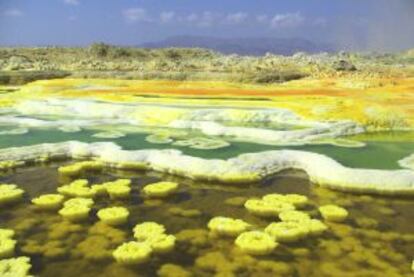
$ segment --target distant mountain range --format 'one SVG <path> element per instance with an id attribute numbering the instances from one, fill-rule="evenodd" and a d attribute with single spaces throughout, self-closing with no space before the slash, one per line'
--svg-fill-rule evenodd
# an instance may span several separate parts
<path id="1" fill-rule="evenodd" d="M 332 45 L 320 43 L 316 43 L 305 39 L 297 38 L 223 38 L 199 36 L 174 36 L 158 42 L 150 42 L 139 45 L 140 47 L 153 48 L 182 47 L 194 47 L 211 49 L 226 54 L 234 54 L 260 56 L 269 53 L 283 55 L 292 55 L 298 52 L 314 53 L 327 52 L 335 52 L 337 49 Z"/>

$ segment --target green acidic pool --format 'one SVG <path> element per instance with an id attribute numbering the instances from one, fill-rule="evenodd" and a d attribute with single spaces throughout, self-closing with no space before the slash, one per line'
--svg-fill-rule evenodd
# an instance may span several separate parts
<path id="1" fill-rule="evenodd" d="M 115 139 L 97 138 L 91 136 L 98 131 L 84 130 L 74 133 L 66 133 L 58 130 L 44 129 L 32 129 L 28 133 L 20 135 L 0 135 L 0 148 L 14 147 L 32 145 L 42 143 L 52 143 L 73 140 L 85 142 L 113 141 L 127 150 L 148 149 L 168 149 L 175 148 L 180 150 L 189 155 L 210 159 L 227 159 L 245 153 L 259 152 L 263 151 L 289 149 L 309 151 L 326 155 L 338 161 L 344 165 L 352 167 L 384 169 L 395 169 L 399 168 L 398 161 L 414 152 L 414 142 L 409 140 L 391 141 L 392 138 L 407 137 L 407 133 L 394 133 L 386 135 L 365 135 L 358 138 L 368 144 L 362 148 L 349 148 L 327 145 L 319 145 L 289 146 L 283 147 L 240 142 L 232 142 L 231 146 L 222 149 L 208 150 L 199 150 L 167 144 L 154 144 L 150 143 L 145 140 L 147 134 L 137 133 L 129 133 L 124 137 Z"/>

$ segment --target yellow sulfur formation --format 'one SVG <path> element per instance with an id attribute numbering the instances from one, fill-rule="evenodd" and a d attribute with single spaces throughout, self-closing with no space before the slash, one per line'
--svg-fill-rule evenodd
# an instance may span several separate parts
<path id="1" fill-rule="evenodd" d="M 161 198 L 166 197 L 170 195 L 175 192 L 178 188 L 178 184 L 173 182 L 159 182 L 152 184 L 148 185 L 143 188 L 143 191 L 145 195 L 151 198 Z"/>
<path id="2" fill-rule="evenodd" d="M 16 241 L 10 238 L 2 237 L 4 238 L 0 238 L 0 259 L 10 257 L 14 255 L 15 245 L 16 245 Z"/>
<path id="3" fill-rule="evenodd" d="M 258 216 L 267 217 L 274 217 L 278 216 L 281 212 L 290 210 L 294 210 L 295 208 L 293 205 L 285 202 L 279 201 L 267 201 L 260 199 L 250 199 L 245 202 L 244 207 L 251 213 Z"/>
<path id="4" fill-rule="evenodd" d="M 64 207 L 60 210 L 59 209 L 59 214 L 66 219 L 74 222 L 84 220 L 88 218 L 89 214 L 91 208 L 94 203 L 92 199 L 82 198 L 75 198 L 69 200 L 64 203 Z"/>
<path id="5" fill-rule="evenodd" d="M 263 196 L 263 200 L 271 202 L 275 201 L 278 202 L 280 201 L 292 204 L 293 205 L 298 208 L 305 206 L 308 202 L 309 201 L 307 197 L 303 195 L 295 194 L 285 194 L 287 195 L 279 194 L 270 194 Z"/>
<path id="6" fill-rule="evenodd" d="M 279 214 L 279 217 L 281 221 L 288 222 L 292 221 L 295 222 L 300 222 L 306 220 L 310 220 L 310 216 L 307 213 L 299 211 L 293 210 L 289 211 L 284 211 Z"/>
<path id="7" fill-rule="evenodd" d="M 90 208 L 93 206 L 94 202 L 92 199 L 86 198 L 72 198 L 74 199 L 70 199 L 64 202 L 64 207 L 77 206 L 82 206 Z"/>
<path id="8" fill-rule="evenodd" d="M 73 176 L 74 175 L 78 175 L 82 173 L 83 171 L 92 170 L 100 170 L 104 167 L 103 163 L 96 161 L 84 161 L 82 162 L 78 162 L 70 165 L 64 166 L 58 168 L 58 172 L 63 175 Z"/>
<path id="9" fill-rule="evenodd" d="M 33 199 L 32 198 L 32 203 L 37 207 L 43 210 L 55 210 L 60 208 L 65 197 L 59 194 L 46 194 Z"/>
<path id="10" fill-rule="evenodd" d="M 249 254 L 254 255 L 264 255 L 269 254 L 276 248 L 278 244 L 274 240 L 272 237 L 265 233 L 260 231 L 249 231 L 251 232 L 246 232 L 239 235 L 235 241 L 235 244 L 243 251 Z"/>
<path id="11" fill-rule="evenodd" d="M 301 239 L 305 237 L 308 233 L 309 232 L 307 227 L 305 226 L 300 222 L 278 222 L 276 223 L 272 223 L 265 228 L 265 232 L 274 238 L 276 241 L 281 242 L 293 242 Z"/>
<path id="12" fill-rule="evenodd" d="M 73 222 L 81 221 L 87 219 L 89 215 L 90 210 L 91 209 L 85 206 L 78 206 L 74 205 L 72 206 L 66 206 L 60 210 L 59 209 L 59 213 L 63 218 Z"/>
<path id="13" fill-rule="evenodd" d="M 166 230 L 164 226 L 155 222 L 143 222 L 145 223 L 138 224 L 134 227 L 133 231 L 134 233 L 134 237 L 139 241 L 143 241 L 149 238 L 150 236 L 164 234 Z"/>
<path id="14" fill-rule="evenodd" d="M 128 221 L 129 212 L 126 208 L 122 207 L 110 207 L 112 208 L 107 208 L 99 210 L 97 214 L 98 218 L 103 222 L 109 225 L 115 226 L 124 224 Z"/>
<path id="15" fill-rule="evenodd" d="M 13 230 L 9 229 L 0 229 L 0 240 L 5 239 L 11 239 L 15 234 L 15 232 Z"/>
<path id="16" fill-rule="evenodd" d="M 134 236 L 139 242 L 148 244 L 152 248 L 155 253 L 165 253 L 171 251 L 175 245 L 176 237 L 172 235 L 165 234 L 166 229 L 163 225 L 153 222 L 144 222 L 144 223 L 136 225 L 133 230 L 134 232 Z"/>
<path id="17" fill-rule="evenodd" d="M 317 236 L 320 235 L 325 232 L 328 228 L 322 221 L 315 219 L 312 219 L 308 220 L 300 221 L 300 224 L 304 225 L 308 229 L 309 235 Z"/>
<path id="18" fill-rule="evenodd" d="M 13 169 L 21 165 L 23 163 L 21 163 L 14 161 L 0 161 L 0 171 L 5 171 L 11 169 Z"/>
<path id="19" fill-rule="evenodd" d="M 134 242 L 129 242 L 121 245 L 113 252 L 113 256 L 118 263 L 125 264 L 139 264 L 145 262 L 149 259 L 152 252 L 152 248 L 146 243 Z"/>
<path id="20" fill-rule="evenodd" d="M 169 252 L 174 249 L 176 238 L 176 237 L 172 235 L 162 234 L 156 234 L 148 237 L 144 242 L 148 244 L 152 248 L 155 253 L 165 253 Z"/>
<path id="21" fill-rule="evenodd" d="M 24 191 L 13 184 L 0 184 L 0 205 L 5 204 L 15 203 L 21 199 L 24 193 Z"/>
<path id="22" fill-rule="evenodd" d="M 80 180 L 76 180 L 71 183 L 67 185 L 62 186 L 57 189 L 59 193 L 69 197 L 75 197 L 92 198 L 95 196 L 95 192 L 89 187 L 88 186 L 88 181 L 83 179 L 78 179 Z"/>
<path id="23" fill-rule="evenodd" d="M 15 258 L 0 260 L 0 276 L 5 277 L 24 277 L 29 276 L 29 273 L 31 266 L 29 257 L 17 257 L 19 258 Z"/>
<path id="24" fill-rule="evenodd" d="M 208 228 L 215 233 L 220 234 L 218 235 L 233 236 L 237 236 L 242 233 L 246 231 L 250 226 L 251 225 L 247 223 L 242 220 L 218 216 L 210 220 L 208 224 Z"/>
<path id="25" fill-rule="evenodd" d="M 348 211 L 341 207 L 334 205 L 327 205 L 319 207 L 319 210 L 323 218 L 328 221 L 339 222 L 341 222 L 345 220 L 348 216 Z"/>
<path id="26" fill-rule="evenodd" d="M 106 184 L 106 189 L 111 199 L 124 199 L 129 197 L 131 190 L 131 189 L 129 186 L 125 185 L 120 185 L 116 183 Z"/>

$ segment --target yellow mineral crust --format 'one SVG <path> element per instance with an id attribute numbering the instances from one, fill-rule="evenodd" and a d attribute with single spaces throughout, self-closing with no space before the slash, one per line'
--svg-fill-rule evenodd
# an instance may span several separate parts
<path id="1" fill-rule="evenodd" d="M 224 217 L 218 216 L 220 217 L 215 217 L 210 220 L 208 224 L 208 228 L 215 233 L 226 236 L 236 236 L 246 231 L 250 226 L 251 225 L 247 223 L 240 219 L 236 219 L 225 217 Z"/>
<path id="2" fill-rule="evenodd" d="M 278 245 L 272 237 L 266 233 L 259 231 L 252 231 L 246 232 L 241 234 L 236 238 L 235 243 L 240 249 L 249 254 L 254 255 L 266 255 L 271 253 Z"/>
<path id="3" fill-rule="evenodd" d="M 271 107 L 286 108 L 306 118 L 314 120 L 338 120 L 349 119 L 367 126 L 373 129 L 384 129 L 414 126 L 414 112 L 411 108 L 414 102 L 413 91 L 414 78 L 389 78 L 366 80 L 340 78 L 310 79 L 308 78 L 279 84 L 267 85 L 255 85 L 208 81 L 138 81 L 90 79 L 62 79 L 38 81 L 25 85 L 18 91 L 9 96 L 5 96 L 2 101 L 3 105 L 12 105 L 26 99 L 43 99 L 47 97 L 82 98 L 94 98 L 100 100 L 120 102 L 130 102 L 135 101 L 151 103 L 152 99 L 144 96 L 148 94 L 158 96 L 155 103 L 169 103 L 199 105 L 207 105 L 213 102 L 208 98 L 214 98 L 215 105 L 229 106 L 227 99 L 237 98 L 230 103 L 235 106 L 258 107 Z M 91 86 L 100 86 L 105 85 L 116 86 L 116 90 L 87 90 L 78 88 L 85 84 Z M 267 98 L 269 101 L 239 100 L 243 98 L 249 99 L 253 96 Z M 196 95 L 198 99 L 190 99 Z M 218 96 L 224 100 L 217 100 Z M 178 95 L 183 99 L 177 99 Z M 393 118 L 388 117 L 392 114 Z"/>

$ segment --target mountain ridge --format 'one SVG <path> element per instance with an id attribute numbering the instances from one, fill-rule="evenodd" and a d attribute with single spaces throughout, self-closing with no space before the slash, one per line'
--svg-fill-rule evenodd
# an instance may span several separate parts
<path id="1" fill-rule="evenodd" d="M 169 37 L 163 40 L 145 43 L 138 45 L 139 47 L 152 48 L 167 48 L 171 47 L 194 48 L 204 48 L 213 50 L 225 54 L 235 54 L 242 55 L 261 56 L 267 53 L 282 55 L 292 55 L 298 52 L 305 52 L 311 54 L 326 52 L 334 52 L 338 50 L 333 45 L 326 43 L 318 43 L 302 38 L 277 38 L 273 37 L 241 38 L 222 38 L 210 36 L 195 36 L 184 35 L 178 36 Z"/>

